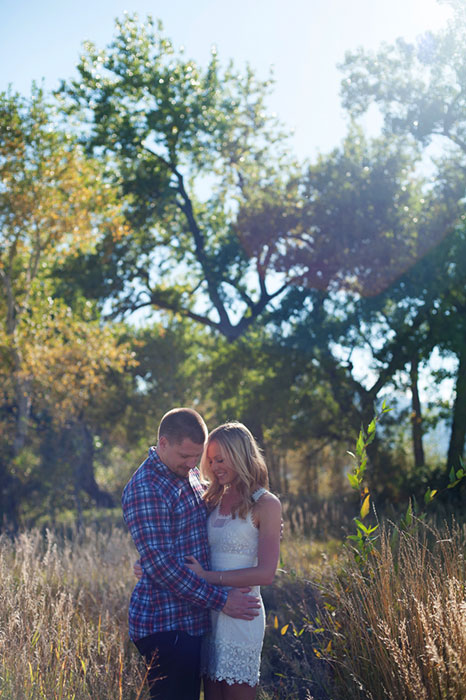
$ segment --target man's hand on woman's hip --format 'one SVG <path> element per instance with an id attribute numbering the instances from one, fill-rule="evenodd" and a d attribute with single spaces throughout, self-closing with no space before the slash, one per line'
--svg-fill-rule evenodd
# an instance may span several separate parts
<path id="1" fill-rule="evenodd" d="M 256 596 L 248 595 L 251 589 L 246 587 L 247 588 L 234 588 L 229 591 L 227 600 L 222 610 L 223 613 L 234 618 L 246 620 L 251 620 L 258 616 L 261 608 L 260 600 Z"/>

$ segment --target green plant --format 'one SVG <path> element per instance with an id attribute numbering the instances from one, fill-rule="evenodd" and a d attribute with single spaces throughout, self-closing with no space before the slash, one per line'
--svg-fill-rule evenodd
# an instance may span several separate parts
<path id="1" fill-rule="evenodd" d="M 374 417 L 367 427 L 367 431 L 361 426 L 355 449 L 355 453 L 348 451 L 355 463 L 353 470 L 347 476 L 352 489 L 359 493 L 360 499 L 359 517 L 353 519 L 356 526 L 356 534 L 346 535 L 352 544 L 351 548 L 358 563 L 363 566 L 367 561 L 369 556 L 375 552 L 374 545 L 378 537 L 377 531 L 380 524 L 369 526 L 363 523 L 370 511 L 370 503 L 371 497 L 368 487 L 364 485 L 368 459 L 367 448 L 373 441 L 375 437 L 377 424 L 383 415 L 391 410 L 384 402 L 380 413 Z"/>

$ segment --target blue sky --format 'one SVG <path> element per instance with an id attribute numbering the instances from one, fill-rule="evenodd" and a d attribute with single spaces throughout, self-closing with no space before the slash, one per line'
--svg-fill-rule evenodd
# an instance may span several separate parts
<path id="1" fill-rule="evenodd" d="M 360 46 L 375 49 L 384 41 L 390 42 L 400 35 L 411 41 L 428 29 L 435 30 L 447 20 L 448 8 L 435 0 L 167 0 L 72 0 L 0 0 L 0 90 L 5 90 L 10 82 L 18 92 L 28 94 L 32 80 L 43 81 L 47 89 L 55 88 L 61 78 L 72 77 L 83 41 L 90 40 L 102 48 L 112 39 L 115 17 L 121 17 L 125 11 L 137 12 L 141 18 L 149 14 L 162 20 L 166 33 L 178 47 L 184 45 L 186 55 L 202 63 L 207 63 L 212 45 L 216 45 L 222 63 L 232 59 L 239 68 L 249 62 L 261 78 L 267 78 L 270 66 L 274 66 L 276 86 L 269 106 L 289 128 L 294 130 L 293 147 L 298 158 L 314 158 L 318 152 L 326 153 L 341 141 L 346 130 L 345 115 L 341 109 L 338 96 L 340 77 L 336 65 L 343 60 L 345 51 Z"/>

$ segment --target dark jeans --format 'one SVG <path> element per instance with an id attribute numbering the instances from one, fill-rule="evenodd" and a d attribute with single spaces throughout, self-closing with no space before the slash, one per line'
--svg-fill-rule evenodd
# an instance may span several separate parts
<path id="1" fill-rule="evenodd" d="M 134 642 L 137 648 L 146 661 L 148 668 L 148 681 L 151 700 L 199 700 L 200 690 L 200 660 L 201 636 L 191 636 L 183 631 L 157 632 Z"/>

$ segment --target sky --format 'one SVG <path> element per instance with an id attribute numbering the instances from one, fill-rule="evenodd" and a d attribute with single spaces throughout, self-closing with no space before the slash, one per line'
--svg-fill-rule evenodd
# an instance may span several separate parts
<path id="1" fill-rule="evenodd" d="M 177 47 L 184 46 L 186 56 L 205 65 L 209 59 L 212 46 L 216 46 L 220 61 L 226 64 L 231 58 L 239 69 L 249 63 L 260 78 L 267 78 L 272 66 L 276 83 L 269 107 L 293 133 L 292 148 L 299 159 L 314 159 L 320 153 L 326 153 L 340 143 L 347 129 L 347 118 L 340 106 L 339 89 L 341 77 L 336 65 L 343 61 L 345 52 L 361 46 L 371 50 L 400 36 L 412 42 L 425 31 L 439 29 L 449 17 L 449 7 L 433 0 L 101 0 L 0 0 L 0 90 L 6 90 L 10 83 L 14 90 L 28 95 L 33 79 L 51 90 L 57 87 L 60 80 L 73 77 L 83 41 L 90 40 L 102 49 L 112 40 L 115 18 L 135 11 L 142 20 L 149 14 L 162 21 L 166 34 Z M 366 126 L 375 131 L 377 127 L 375 122 Z"/>

